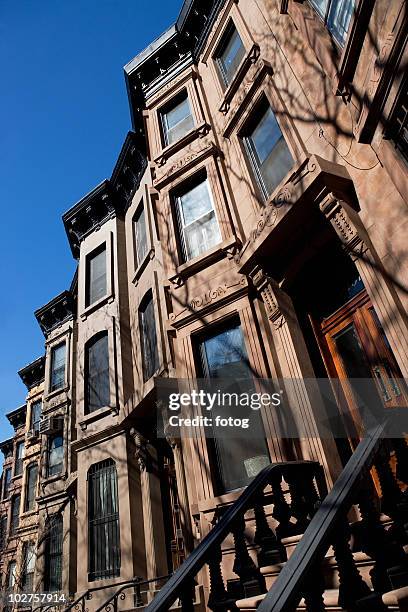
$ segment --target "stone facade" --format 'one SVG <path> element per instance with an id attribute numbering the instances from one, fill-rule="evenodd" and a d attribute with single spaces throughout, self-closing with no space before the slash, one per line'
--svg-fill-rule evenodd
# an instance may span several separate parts
<path id="1" fill-rule="evenodd" d="M 201 377 L 196 348 L 203 338 L 234 323 L 240 327 L 250 368 L 256 377 L 291 379 L 287 390 L 292 417 L 301 420 L 308 434 L 289 444 L 281 424 L 267 409 L 261 412 L 269 460 L 316 459 L 323 466 L 329 485 L 336 480 L 345 458 L 335 440 L 320 435 L 319 426 L 326 417 L 323 401 L 302 382 L 316 377 L 349 378 L 330 331 L 347 319 L 361 326 L 365 354 L 373 375 L 388 376 L 387 387 L 408 374 L 406 233 L 408 203 L 406 117 L 404 130 L 397 131 L 401 108 L 407 107 L 407 83 L 402 70 L 407 57 L 405 1 L 357 0 L 343 39 L 319 15 L 317 2 L 286 0 L 186 0 L 176 24 L 124 68 L 134 129 L 128 135 L 111 176 L 67 212 L 63 219 L 78 269 L 70 289 L 35 313 L 45 336 L 45 355 L 19 372 L 28 388 L 27 405 L 8 415 L 16 434 L 0 446 L 4 454 L 3 487 L 7 468 L 14 465 L 17 442 L 26 441 L 22 475 L 13 476 L 7 493 L 2 492 L 1 515 L 11 520 L 11 499 L 22 491 L 20 522 L 14 534 L 4 534 L 1 567 L 3 585 L 7 585 L 9 563 L 16 560 L 16 577 L 21 576 L 23 542 L 34 541 L 36 552 L 34 588 L 45 588 L 46 523 L 54 512 L 62 517 L 62 592 L 75 596 L 93 586 L 107 586 L 92 602 L 104 601 L 112 584 L 138 576 L 148 580 L 172 572 L 211 528 L 216 509 L 236 500 L 241 490 L 220 486 L 216 454 L 201 430 L 194 439 L 155 438 L 157 379 Z M 119 565 L 114 576 L 90 575 L 90 476 L 94 465 L 115 466 L 118 500 Z M 274 187 L 266 191 L 261 168 L 249 151 L 254 126 L 268 107 L 273 111 L 274 126 L 292 161 Z M 194 250 L 180 218 L 180 198 L 205 180 L 219 233 L 216 242 Z M 89 410 L 90 346 L 106 336 L 109 379 L 107 400 L 95 410 Z M 63 442 L 62 466 L 53 477 L 48 468 L 52 429 L 30 439 L 30 408 L 38 398 L 42 398 L 42 419 L 57 418 Z M 106 257 L 105 286 L 99 299 L 89 300 L 89 274 L 99 252 Z M 219 68 L 234 31 L 239 36 L 241 59 L 226 83 Z M 171 110 L 188 100 L 190 126 L 176 139 L 169 134 Z M 24 512 L 27 466 L 37 461 L 39 468 L 34 511 Z M 64 382 L 52 391 L 53 348 L 65 345 Z M 154 314 L 156 343 L 147 348 L 142 324 L 148 306 Z M 343 390 L 348 413 L 358 429 L 358 416 L 346 381 Z M 337 287 L 349 291 L 354 282 L 361 291 L 338 302 Z M 225 552 L 224 573 L 231 574 L 231 560 Z"/>

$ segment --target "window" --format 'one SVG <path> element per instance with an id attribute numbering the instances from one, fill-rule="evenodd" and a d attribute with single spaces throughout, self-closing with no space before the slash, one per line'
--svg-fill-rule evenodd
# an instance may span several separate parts
<path id="1" fill-rule="evenodd" d="M 11 513 L 10 534 L 15 534 L 16 531 L 19 525 L 20 508 L 21 496 L 18 494 L 12 498 Z"/>
<path id="2" fill-rule="evenodd" d="M 7 538 L 7 515 L 5 514 L 1 516 L 0 521 L 0 550 L 4 548 L 6 544 Z"/>
<path id="3" fill-rule="evenodd" d="M 187 261 L 210 249 L 221 242 L 221 235 L 213 204 L 207 179 L 204 179 L 193 187 L 181 194 L 176 199 L 176 206 L 182 250 L 184 261 Z"/>
<path id="4" fill-rule="evenodd" d="M 194 127 L 194 122 L 188 98 L 187 92 L 184 92 L 174 100 L 166 107 L 160 112 L 165 146 L 169 145 L 179 140 Z"/>
<path id="5" fill-rule="evenodd" d="M 22 590 L 25 592 L 33 592 L 34 576 L 36 556 L 35 551 L 35 545 L 32 543 L 25 542 L 23 546 L 23 557 L 22 564 L 23 562 L 22 583 Z"/>
<path id="6" fill-rule="evenodd" d="M 45 548 L 45 565 L 44 592 L 53 592 L 60 591 L 62 587 L 62 572 L 63 538 L 63 521 L 61 515 L 56 515 L 49 518 L 46 523 Z"/>
<path id="7" fill-rule="evenodd" d="M 31 464 L 27 467 L 26 482 L 25 500 L 24 511 L 30 511 L 34 509 L 35 505 L 36 489 L 38 472 L 38 468 L 37 464 Z"/>
<path id="8" fill-rule="evenodd" d="M 52 347 L 51 352 L 51 369 L 50 392 L 54 391 L 63 387 L 65 383 L 65 375 L 66 353 L 66 343 L 64 342 L 56 346 Z"/>
<path id="9" fill-rule="evenodd" d="M 220 491 L 222 493 L 246 486 L 256 474 L 270 462 L 262 421 L 258 410 L 250 413 L 251 423 L 251 437 L 243 443 L 242 439 L 237 438 L 217 437 L 215 429 L 213 439 L 208 441 L 210 448 L 213 442 L 213 451 Z M 204 377 L 222 379 L 223 391 L 230 393 L 238 393 L 243 391 L 242 384 L 246 393 L 252 390 L 252 375 L 248 360 L 241 328 L 239 324 L 235 323 L 228 327 L 221 329 L 202 339 L 198 344 L 199 371 Z M 242 415 L 238 415 L 239 408 L 234 408 L 234 416 L 249 417 L 247 408 Z"/>
<path id="10" fill-rule="evenodd" d="M 89 526 L 89 581 L 118 577 L 120 573 L 120 547 L 118 491 L 116 466 L 112 458 L 91 466 L 88 474 Z"/>
<path id="11" fill-rule="evenodd" d="M 246 150 L 252 167 L 263 196 L 267 198 L 279 184 L 293 165 L 293 159 L 274 114 L 269 105 L 263 103 L 256 113 L 254 118 L 243 138 Z"/>
<path id="12" fill-rule="evenodd" d="M 89 306 L 105 296 L 107 292 L 107 277 L 106 272 L 107 268 L 106 263 L 106 245 L 104 244 L 88 256 L 86 262 L 86 306 Z"/>
<path id="13" fill-rule="evenodd" d="M 392 125 L 389 136 L 398 152 L 402 155 L 406 162 L 408 162 L 408 78 L 406 78 L 401 89 L 391 121 L 391 125 Z"/>
<path id="14" fill-rule="evenodd" d="M 64 446 L 63 437 L 59 434 L 49 437 L 48 444 L 48 468 L 47 475 L 52 476 L 61 473 L 63 469 L 64 457 Z"/>
<path id="15" fill-rule="evenodd" d="M 99 334 L 92 338 L 87 345 L 85 359 L 86 402 L 86 412 L 90 413 L 100 408 L 110 406 L 109 354 L 108 331 Z"/>
<path id="16" fill-rule="evenodd" d="M 145 382 L 150 379 L 159 367 L 159 359 L 157 342 L 156 325 L 152 292 L 150 290 L 143 300 L 139 309 L 139 326 L 142 350 L 143 378 Z"/>
<path id="17" fill-rule="evenodd" d="M 8 566 L 7 577 L 7 586 L 8 590 L 13 590 L 13 588 L 16 582 L 16 561 L 11 561 Z"/>
<path id="18" fill-rule="evenodd" d="M 217 67 L 224 85 L 227 86 L 231 83 L 237 71 L 239 66 L 245 55 L 245 49 L 241 39 L 233 23 L 231 23 L 227 29 L 218 49 L 215 56 Z"/>
<path id="19" fill-rule="evenodd" d="M 323 20 L 326 26 L 336 41 L 340 46 L 344 46 L 347 36 L 348 31 L 355 6 L 355 0 L 310 0 L 312 5 Z"/>
<path id="20" fill-rule="evenodd" d="M 136 267 L 140 266 L 144 260 L 146 256 L 148 251 L 147 236 L 146 227 L 145 212 L 144 207 L 142 202 L 137 211 L 135 216 L 134 223 L 135 234 L 136 252 Z"/>
<path id="21" fill-rule="evenodd" d="M 23 464 L 24 450 L 25 446 L 23 441 L 17 443 L 16 448 L 16 458 L 15 463 L 14 476 L 21 475 L 22 473 L 23 468 Z"/>
<path id="22" fill-rule="evenodd" d="M 6 468 L 4 472 L 3 491 L 3 499 L 7 498 L 8 497 L 11 479 L 11 475 L 12 471 L 11 468 Z"/>
<path id="23" fill-rule="evenodd" d="M 42 403 L 41 401 L 37 401 L 31 404 L 30 429 L 38 433 L 39 432 L 39 428 L 41 417 Z"/>

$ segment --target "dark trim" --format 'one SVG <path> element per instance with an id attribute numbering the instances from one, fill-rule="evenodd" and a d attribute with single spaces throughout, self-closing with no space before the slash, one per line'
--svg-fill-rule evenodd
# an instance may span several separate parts
<path id="1" fill-rule="evenodd" d="M 68 291 L 64 291 L 42 307 L 36 310 L 34 314 L 45 336 L 46 336 L 57 327 L 74 317 L 74 304 L 72 294 Z"/>
<path id="2" fill-rule="evenodd" d="M 45 371 L 45 356 L 41 356 L 32 362 L 22 368 L 17 372 L 23 382 L 27 388 L 29 390 L 38 385 L 44 381 Z"/>

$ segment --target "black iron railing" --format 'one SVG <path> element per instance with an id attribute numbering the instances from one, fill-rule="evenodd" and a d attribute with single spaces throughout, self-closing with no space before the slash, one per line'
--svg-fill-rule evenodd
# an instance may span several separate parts
<path id="1" fill-rule="evenodd" d="M 153 579 L 145 580 L 141 578 L 136 578 L 120 586 L 118 590 L 105 601 L 95 612 L 117 612 L 119 608 L 119 603 L 125 600 L 127 596 L 126 591 L 132 590 L 131 595 L 132 600 L 126 607 L 135 608 L 143 606 L 147 603 L 146 602 L 143 595 L 147 586 L 149 590 L 152 585 L 157 589 L 163 586 L 163 584 L 170 578 L 170 574 L 165 576 L 157 577 Z"/>
<path id="2" fill-rule="evenodd" d="M 235 601 L 240 598 L 265 592 L 265 580 L 260 571 L 261 567 L 281 562 L 287 560 L 285 550 L 280 541 L 282 537 L 291 536 L 303 533 L 320 503 L 327 494 L 327 490 L 322 468 L 316 461 L 295 461 L 270 465 L 262 470 L 246 488 L 237 501 L 221 513 L 215 526 L 163 587 L 147 608 L 150 612 L 165 612 L 179 599 L 183 611 L 193 611 L 196 577 L 203 567 L 208 566 L 210 581 L 210 590 L 207 606 L 212 610 L 226 610 L 235 609 Z M 221 568 L 222 554 L 221 545 L 230 534 L 233 534 L 235 553 L 233 569 L 239 580 L 230 582 L 225 586 Z M 258 548 L 256 565 L 248 553 L 245 530 L 245 513 L 249 510 L 253 510 L 255 523 L 254 541 Z M 266 518 L 265 507 L 273 501 L 273 516 L 278 523 L 276 533 L 271 529 Z M 283 486 L 284 482 L 291 501 L 289 505 Z M 270 486 L 271 494 L 265 495 L 264 490 Z"/>

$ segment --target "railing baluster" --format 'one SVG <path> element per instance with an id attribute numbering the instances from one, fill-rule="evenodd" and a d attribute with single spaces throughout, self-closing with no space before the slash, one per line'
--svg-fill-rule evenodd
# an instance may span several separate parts
<path id="1" fill-rule="evenodd" d="M 228 610 L 227 604 L 231 600 L 225 588 L 221 567 L 222 555 L 221 547 L 217 546 L 212 553 L 210 560 L 208 562 L 210 581 L 210 592 L 208 602 L 208 606 L 211 610 L 218 611 Z"/>
<path id="2" fill-rule="evenodd" d="M 196 584 L 195 580 L 188 580 L 184 586 L 183 591 L 180 596 L 181 608 L 182 612 L 193 612 L 194 610 L 195 592 L 195 588 Z"/>
<path id="3" fill-rule="evenodd" d="M 270 565 L 276 564 L 287 559 L 284 550 L 284 548 L 278 541 L 275 534 L 268 524 L 265 512 L 263 494 L 257 503 L 254 504 L 254 510 L 256 529 L 254 539 L 255 542 L 260 548 L 257 555 L 258 563 L 258 567 L 264 567 Z"/>
<path id="4" fill-rule="evenodd" d="M 305 602 L 306 612 L 325 612 L 326 608 L 324 602 L 324 596 L 325 586 L 323 574 L 321 566 L 318 564 L 313 567 L 310 573 L 303 589 L 303 595 Z"/>
<path id="5" fill-rule="evenodd" d="M 371 593 L 371 590 L 365 582 L 356 567 L 349 543 L 350 533 L 350 528 L 345 516 L 342 516 L 334 531 L 333 549 L 338 566 L 339 580 L 339 593 L 338 602 L 340 606 L 348 610 L 349 608 L 353 609 L 354 604 L 357 600 L 367 596 Z"/>
<path id="6" fill-rule="evenodd" d="M 285 537 L 288 537 L 297 533 L 290 521 L 291 515 L 291 509 L 285 498 L 285 496 L 282 490 L 282 475 L 280 471 L 272 472 L 270 482 L 272 488 L 274 505 L 272 515 L 279 524 L 276 530 L 276 534 L 279 540 Z"/>
<path id="7" fill-rule="evenodd" d="M 265 582 L 264 578 L 260 572 L 259 568 L 257 568 L 248 551 L 245 535 L 245 515 L 241 514 L 234 522 L 232 528 L 232 532 L 234 537 L 235 551 L 235 558 L 233 568 L 234 573 L 239 576 L 246 597 L 250 597 L 262 593 L 265 589 Z"/>
<path id="8" fill-rule="evenodd" d="M 408 447 L 406 439 L 402 437 L 394 439 L 391 442 L 395 452 L 396 462 L 396 475 L 399 480 L 404 483 L 408 485 Z"/>

